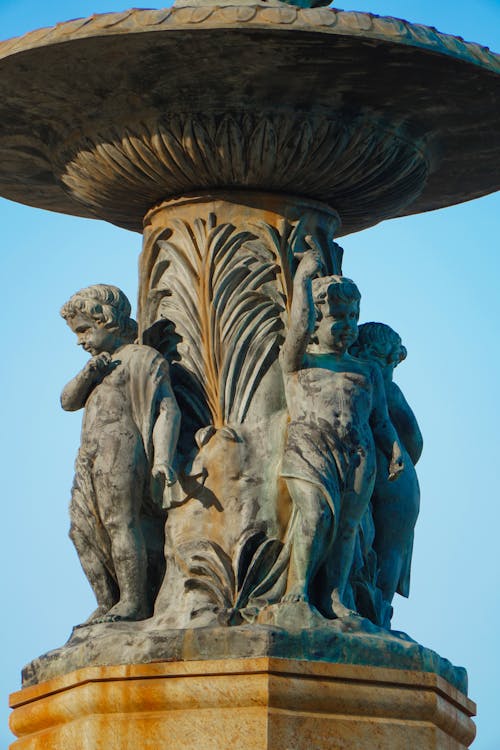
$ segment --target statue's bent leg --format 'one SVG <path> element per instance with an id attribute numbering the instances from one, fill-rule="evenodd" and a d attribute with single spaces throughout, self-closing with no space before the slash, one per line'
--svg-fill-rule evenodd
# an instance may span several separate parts
<path id="1" fill-rule="evenodd" d="M 377 580 L 377 586 L 381 589 L 384 600 L 391 603 L 397 588 L 401 576 L 402 564 L 402 555 L 398 548 L 392 546 L 384 549 L 383 556 L 378 552 L 377 553 L 382 562 Z"/>
<path id="2" fill-rule="evenodd" d="M 334 528 L 334 518 L 332 509 L 320 488 L 310 482 L 296 478 L 287 478 L 287 486 L 293 502 L 297 510 L 297 516 L 293 533 L 292 544 L 292 551 L 286 591 L 283 601 L 289 602 L 300 601 L 310 602 L 310 587 L 321 564 L 327 556 L 333 542 Z"/>
<path id="3" fill-rule="evenodd" d="M 403 588 L 402 593 L 408 595 L 409 575 L 409 558 L 413 544 L 413 533 L 419 510 L 420 493 L 415 470 L 408 457 L 405 461 L 405 470 L 395 483 L 378 477 L 372 502 L 376 532 L 374 547 L 377 554 L 379 569 L 377 584 L 382 591 L 384 600 L 391 603 L 395 593 L 400 587 L 403 578 Z"/>

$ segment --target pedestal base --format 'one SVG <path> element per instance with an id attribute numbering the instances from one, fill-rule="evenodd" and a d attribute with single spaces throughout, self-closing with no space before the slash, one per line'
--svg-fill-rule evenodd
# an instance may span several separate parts
<path id="1" fill-rule="evenodd" d="M 86 668 L 17 692 L 11 696 L 11 729 L 20 738 L 11 745 L 11 750 L 157 750 L 168 747 L 177 750 L 268 750 L 389 750 L 459 750 L 469 747 L 476 733 L 471 717 L 475 714 L 475 705 L 442 678 L 432 673 L 272 658 L 254 658 L 211 661 L 167 662 L 137 665 Z"/>

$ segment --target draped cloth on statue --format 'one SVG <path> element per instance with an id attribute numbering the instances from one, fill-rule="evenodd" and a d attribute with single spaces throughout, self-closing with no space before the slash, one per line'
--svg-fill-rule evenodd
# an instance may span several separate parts
<path id="1" fill-rule="evenodd" d="M 289 423 L 281 471 L 283 477 L 302 479 L 315 485 L 321 490 L 326 499 L 334 517 L 338 518 L 340 510 L 340 494 L 347 488 L 352 477 L 353 467 L 353 458 L 348 441 L 341 441 L 325 420 L 318 420 L 325 422 L 326 427 L 322 428 L 321 424 L 293 421 Z"/>

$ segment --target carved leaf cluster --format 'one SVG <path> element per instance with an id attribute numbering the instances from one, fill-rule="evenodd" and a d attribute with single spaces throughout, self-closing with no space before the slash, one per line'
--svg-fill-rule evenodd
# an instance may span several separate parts
<path id="1" fill-rule="evenodd" d="M 202 540 L 182 547 L 181 553 L 187 565 L 188 575 L 184 585 L 187 590 L 201 590 L 208 594 L 214 605 L 221 611 L 227 613 L 230 618 L 236 619 L 239 613 L 248 603 L 253 594 L 266 579 L 278 558 L 283 546 L 282 542 L 275 538 L 267 538 L 263 531 L 248 530 L 238 541 L 232 558 L 214 541 Z"/>
<path id="2" fill-rule="evenodd" d="M 249 231 L 237 231 L 232 224 L 218 224 L 213 213 L 208 220 L 198 219 L 191 225 L 178 219 L 172 222 L 173 235 L 168 239 L 157 239 L 157 254 L 152 271 L 147 314 L 151 320 L 164 318 L 175 322 L 176 332 L 181 338 L 178 348 L 182 367 L 188 374 L 190 381 L 185 389 L 201 425 L 211 423 L 218 427 L 228 423 L 240 423 L 244 420 L 253 394 L 268 363 L 269 356 L 276 351 L 282 322 L 278 295 L 270 292 L 269 288 L 276 277 L 277 267 L 273 254 Z"/>
<path id="3" fill-rule="evenodd" d="M 282 295 L 287 311 L 289 312 L 292 298 L 293 284 L 293 279 L 301 254 L 304 250 L 304 240 L 310 230 L 306 217 L 294 222 L 282 220 L 277 227 L 262 221 L 255 225 L 259 235 L 268 245 L 276 257 L 280 259 L 279 280 L 278 287 Z M 342 267 L 343 249 L 333 239 L 332 232 L 324 228 L 315 227 L 314 239 L 321 252 L 326 274 L 342 274 Z"/>

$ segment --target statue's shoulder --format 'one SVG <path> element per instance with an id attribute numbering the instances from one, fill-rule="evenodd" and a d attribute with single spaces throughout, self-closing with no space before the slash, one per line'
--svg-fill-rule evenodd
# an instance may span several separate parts
<path id="1" fill-rule="evenodd" d="M 367 359 L 359 359 L 355 358 L 359 363 L 360 369 L 374 382 L 381 381 L 382 377 L 381 371 L 378 365 L 374 362 Z"/>
<path id="2" fill-rule="evenodd" d="M 126 345 L 119 351 L 124 352 L 129 356 L 145 356 L 150 357 L 157 356 L 163 358 L 159 351 L 153 347 L 142 343 L 135 342 Z"/>
<path id="3" fill-rule="evenodd" d="M 168 363 L 164 356 L 159 351 L 152 347 L 144 344 L 136 343 L 132 343 L 124 346 L 119 353 L 119 357 L 125 365 L 127 362 L 136 366 L 150 367 L 153 363 L 168 368 Z"/>

